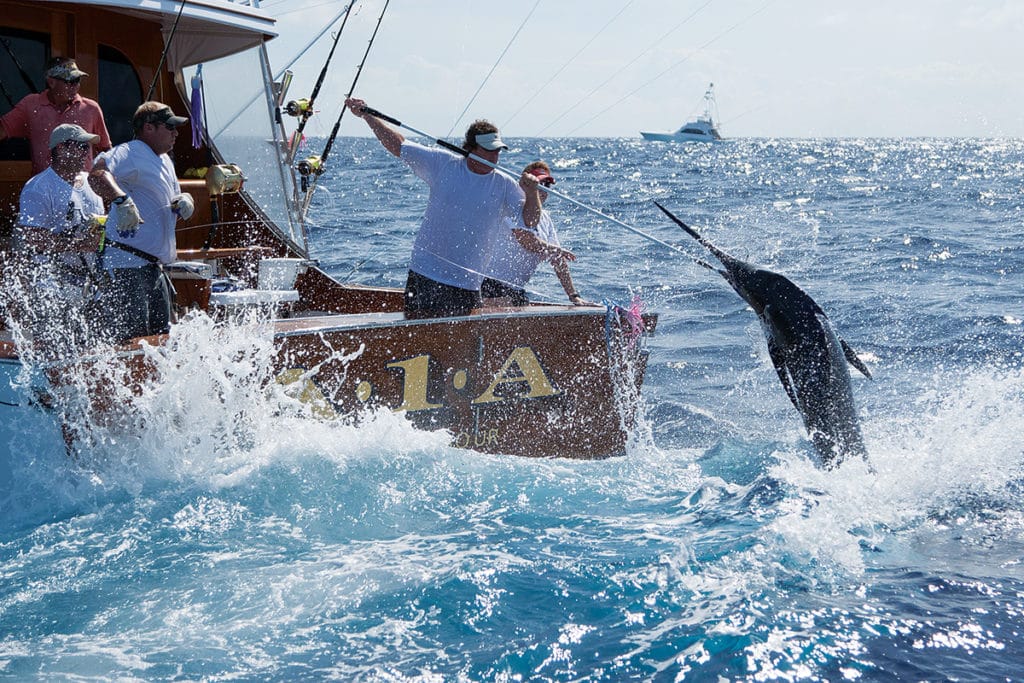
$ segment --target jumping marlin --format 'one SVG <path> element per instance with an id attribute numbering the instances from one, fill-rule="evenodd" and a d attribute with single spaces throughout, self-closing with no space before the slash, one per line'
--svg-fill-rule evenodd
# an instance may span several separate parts
<path id="1" fill-rule="evenodd" d="M 849 345 L 836 334 L 826 314 L 811 297 L 786 277 L 736 259 L 715 246 L 657 202 L 658 207 L 685 231 L 717 257 L 725 269 L 719 269 L 698 259 L 699 264 L 720 273 L 739 295 L 753 308 L 760 320 L 767 339 L 769 354 L 786 393 L 802 416 L 806 429 L 826 468 L 838 466 L 848 456 L 867 457 L 853 399 L 847 361 L 868 378 L 871 373 Z"/>

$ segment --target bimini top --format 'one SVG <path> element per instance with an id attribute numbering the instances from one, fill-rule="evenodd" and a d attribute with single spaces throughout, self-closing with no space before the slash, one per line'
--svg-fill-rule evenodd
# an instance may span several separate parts
<path id="1" fill-rule="evenodd" d="M 107 11 L 153 21 L 160 21 L 165 42 L 181 10 L 181 16 L 167 56 L 168 68 L 174 70 L 244 51 L 276 36 L 274 29 L 275 20 L 257 6 L 256 0 L 187 0 L 183 10 L 181 0 L 76 0 L 75 4 L 83 6 L 91 5 Z M 34 0 L 34 4 L 68 5 L 67 0 Z"/>

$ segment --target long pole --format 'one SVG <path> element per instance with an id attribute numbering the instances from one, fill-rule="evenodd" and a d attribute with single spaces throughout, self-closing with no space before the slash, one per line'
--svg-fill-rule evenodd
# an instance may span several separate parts
<path id="1" fill-rule="evenodd" d="M 326 76 L 331 61 L 355 2 L 351 2 L 345 11 L 345 15 L 340 27 L 334 37 L 333 43 L 322 69 L 307 102 L 306 107 L 301 114 L 301 119 L 290 144 L 288 155 L 288 163 L 291 164 L 297 151 L 302 138 L 302 134 L 307 123 L 313 112 L 313 107 Z"/>
<path id="2" fill-rule="evenodd" d="M 318 178 L 326 169 L 326 161 L 339 131 L 346 108 L 343 103 L 338 118 L 327 141 L 323 152 L 317 161 L 316 168 L 312 172 L 312 178 L 306 189 L 302 207 L 301 215 L 305 216 L 312 198 Z M 385 0 L 384 6 L 378 19 L 351 85 L 346 98 L 350 98 L 356 86 L 388 7 L 389 0 Z"/>
<path id="3" fill-rule="evenodd" d="M 555 190 L 545 187 L 544 191 L 551 195 L 556 196 L 642 237 L 680 254 L 706 268 L 717 270 L 715 267 L 700 259 L 693 256 L 677 246 L 664 241 L 650 234 Z M 521 176 L 517 173 L 469 152 L 458 146 L 439 138 L 430 135 L 368 106 L 362 110 L 368 114 L 421 136 L 433 140 L 436 144 L 456 153 L 492 168 L 516 180 Z"/>
<path id="4" fill-rule="evenodd" d="M 152 100 L 166 57 L 176 33 L 177 28 L 187 0 L 182 0 L 181 4 L 170 32 L 168 36 L 157 67 L 147 93 L 146 101 Z"/>

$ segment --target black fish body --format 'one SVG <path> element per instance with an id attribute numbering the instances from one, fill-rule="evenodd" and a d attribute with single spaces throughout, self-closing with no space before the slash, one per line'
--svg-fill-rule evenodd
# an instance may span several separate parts
<path id="1" fill-rule="evenodd" d="M 658 204 L 659 208 L 715 255 L 725 268 L 718 271 L 734 289 L 753 309 L 759 318 L 766 337 L 770 357 L 786 393 L 802 417 L 806 429 L 826 468 L 838 466 L 848 456 L 867 457 L 852 393 L 848 362 L 870 379 L 870 373 L 851 348 L 836 333 L 826 314 L 810 296 L 786 277 L 741 261 L 720 250 Z"/>

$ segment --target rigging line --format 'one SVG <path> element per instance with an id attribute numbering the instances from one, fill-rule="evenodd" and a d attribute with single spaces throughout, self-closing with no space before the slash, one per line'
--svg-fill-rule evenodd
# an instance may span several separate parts
<path id="1" fill-rule="evenodd" d="M 540 130 L 537 134 L 539 136 L 556 123 L 601 89 L 616 77 L 654 49 L 659 44 L 669 36 L 689 21 L 701 11 L 715 0 L 707 0 L 704 4 L 699 7 L 684 19 L 664 34 L 629 62 L 611 74 L 608 78 L 585 95 L 561 114 L 557 118 Z"/>
<path id="2" fill-rule="evenodd" d="M 293 9 L 274 13 L 278 17 L 298 12 L 306 11 L 320 7 L 337 4 L 337 0 L 325 0 L 325 1 L 317 4 L 300 7 Z"/>
<path id="3" fill-rule="evenodd" d="M 390 0 L 385 0 L 383 8 L 369 40 L 361 61 L 358 67 L 345 99 L 351 98 L 362 72 L 389 5 Z M 337 120 L 328 139 L 321 157 L 321 172 L 323 169 L 340 127 L 341 122 L 347 108 L 343 103 Z"/>
<path id="4" fill-rule="evenodd" d="M 346 108 L 343 102 L 338 118 L 335 123 L 317 165 L 317 170 L 313 174 L 308 188 L 302 203 L 301 213 L 303 217 L 307 214 L 310 203 L 319 178 L 327 168 L 326 162 L 339 131 Z M 379 30 L 388 7 L 390 0 L 385 0 L 383 8 L 372 33 L 345 100 L 352 96 Z"/>
<path id="5" fill-rule="evenodd" d="M 147 92 L 146 101 L 151 101 L 167 55 L 174 37 L 187 0 L 182 0 L 181 4 L 170 32 L 168 36 L 158 64 L 154 73 L 153 79 Z"/>
<path id="6" fill-rule="evenodd" d="M 29 92 L 34 93 L 38 92 L 37 88 L 33 80 L 27 73 L 19 61 L 9 41 L 6 37 L 0 36 L 0 41 L 19 73 Z"/>
<path id="7" fill-rule="evenodd" d="M 16 106 L 16 103 L 9 91 L 7 89 L 2 80 L 0 80 L 0 90 L 12 109 Z"/>
<path id="8" fill-rule="evenodd" d="M 571 135 L 608 111 L 673 70 L 712 44 L 762 12 L 776 0 L 769 0 L 765 4 L 746 17 L 729 27 L 682 59 L 674 63 L 655 76 L 628 93 L 614 103 L 605 108 L 568 132 L 567 137 Z"/>
<path id="9" fill-rule="evenodd" d="M 355 3 L 351 2 L 339 29 L 333 37 L 333 43 L 317 80 L 308 99 L 307 108 L 301 112 L 301 117 L 296 130 L 293 135 L 288 147 L 287 159 L 289 166 L 293 161 L 303 138 L 303 133 L 308 122 L 313 113 L 315 102 L 328 72 L 329 66 L 348 20 L 352 13 L 351 10 Z"/>
<path id="10" fill-rule="evenodd" d="M 766 108 L 769 105 L 762 102 L 755 105 L 736 115 L 725 121 L 720 122 L 722 126 L 730 125 L 734 122 L 748 115 Z"/>
<path id="11" fill-rule="evenodd" d="M 273 76 L 275 81 L 281 78 L 285 71 L 290 68 L 312 48 L 349 9 L 348 5 L 324 25 L 324 26 L 286 65 L 275 74 Z M 211 137 L 217 138 L 229 128 L 241 114 L 259 98 L 265 93 L 261 87 L 253 96 L 232 115 L 225 119 L 226 123 Z"/>
<path id="12" fill-rule="evenodd" d="M 571 64 L 620 16 L 632 5 L 635 0 L 629 0 L 597 33 L 571 57 L 538 89 L 523 103 L 519 109 L 503 122 L 503 126 L 507 127 L 527 106 L 535 100 L 539 94 L 543 91 Z"/>
<path id="13" fill-rule="evenodd" d="M 458 125 L 485 85 L 525 25 L 539 5 L 541 0 L 536 0 L 535 4 L 526 17 L 514 33 L 494 64 L 476 91 L 470 99 L 463 111 L 455 120 L 451 128 L 448 132 L 445 137 L 451 137 L 452 133 Z"/>

